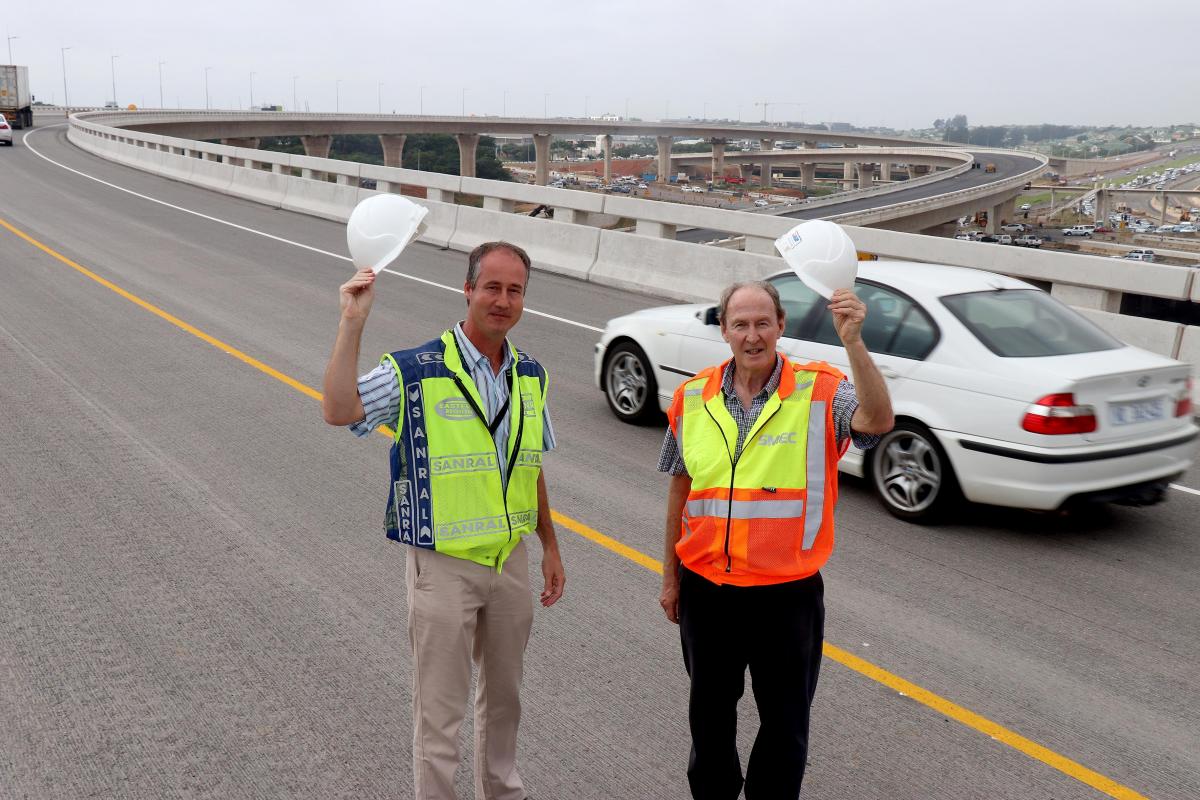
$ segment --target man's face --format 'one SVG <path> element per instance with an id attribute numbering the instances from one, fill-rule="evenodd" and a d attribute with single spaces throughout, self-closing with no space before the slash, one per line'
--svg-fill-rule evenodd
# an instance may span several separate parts
<path id="1" fill-rule="evenodd" d="M 508 250 L 496 250 L 489 253 L 480 261 L 478 277 L 474 288 L 465 284 L 464 292 L 468 302 L 468 318 L 473 327 L 489 338 L 496 339 L 504 337 L 519 320 L 523 311 L 523 302 L 527 276 L 526 270 L 521 259 Z"/>
<path id="2" fill-rule="evenodd" d="M 721 326 L 723 338 L 730 345 L 737 371 L 760 370 L 775 366 L 776 344 L 783 331 L 784 321 L 777 316 L 773 301 L 765 291 L 756 287 L 746 287 L 736 291 L 730 299 Z"/>

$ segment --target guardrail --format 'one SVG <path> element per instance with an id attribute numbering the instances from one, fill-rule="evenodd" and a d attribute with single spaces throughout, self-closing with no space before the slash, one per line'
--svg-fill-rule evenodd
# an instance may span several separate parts
<path id="1" fill-rule="evenodd" d="M 672 235 L 677 226 L 705 227 L 767 244 L 790 229 L 796 220 L 639 199 L 307 157 L 153 135 L 98 124 L 79 114 L 70 120 L 69 139 L 82 148 L 119 163 L 264 204 L 344 222 L 359 200 L 379 192 L 394 192 L 406 185 L 425 189 L 429 226 L 422 240 L 443 247 L 467 251 L 486 239 L 507 239 L 525 246 L 538 268 L 602 284 L 648 292 L 681 301 L 711 300 L 731 281 L 764 277 L 785 268 L 778 255 L 699 245 L 675 240 Z M 1200 303 L 1200 286 L 1195 269 L 1085 255 L 1048 252 L 850 226 L 847 230 L 858 248 L 886 258 L 937 263 L 988 270 L 1030 280 L 1048 287 L 1053 295 L 1074 306 L 1122 340 L 1162 354 L 1200 364 L 1200 327 L 1119 314 L 1121 292 Z M 554 210 L 553 220 L 513 212 L 517 203 L 544 205 Z M 633 233 L 605 229 L 592 223 L 616 217 L 635 220 Z M 482 197 L 482 208 L 456 203 L 458 194 Z M 364 179 L 376 181 L 376 189 L 362 188 Z"/>

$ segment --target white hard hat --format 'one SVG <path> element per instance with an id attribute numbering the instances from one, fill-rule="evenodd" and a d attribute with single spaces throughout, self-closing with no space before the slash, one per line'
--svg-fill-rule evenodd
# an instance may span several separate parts
<path id="1" fill-rule="evenodd" d="M 386 266 L 397 258 L 407 245 L 425 229 L 423 221 L 428 209 L 404 197 L 394 194 L 377 194 L 358 202 L 347 223 L 347 241 L 352 260 L 356 268 L 370 268 L 377 274 Z"/>
<path id="2" fill-rule="evenodd" d="M 831 299 L 833 292 L 840 288 L 852 289 L 857 275 L 858 257 L 854 243 L 839 225 L 825 220 L 810 220 L 799 224 L 775 241 L 775 246 L 788 264 L 805 284 L 826 298 Z"/>

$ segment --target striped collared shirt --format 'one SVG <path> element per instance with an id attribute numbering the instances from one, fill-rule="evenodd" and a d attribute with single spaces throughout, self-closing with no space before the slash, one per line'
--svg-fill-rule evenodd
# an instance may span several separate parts
<path id="1" fill-rule="evenodd" d="M 473 379 L 483 404 L 482 412 L 490 421 L 502 409 L 511 392 L 510 375 L 513 359 L 511 348 L 506 339 L 503 350 L 504 360 L 498 373 L 493 371 L 490 360 L 473 345 L 465 334 L 460 321 L 453 330 L 462 357 L 463 366 Z M 363 437 L 380 425 L 386 424 L 394 428 L 399 424 L 400 388 L 395 373 L 389 364 L 383 363 L 358 378 L 358 389 L 366 414 L 364 419 L 349 426 L 355 436 Z M 511 417 L 506 413 L 493 434 L 500 465 L 507 463 L 507 451 L 511 428 Z M 543 413 L 543 452 L 549 452 L 555 448 L 556 442 L 547 405 Z M 502 471 L 502 480 L 506 482 L 507 478 Z"/>
<path id="2" fill-rule="evenodd" d="M 725 406 L 736 423 L 738 434 L 734 455 L 740 454 L 745 438 L 754 425 L 768 400 L 780 386 L 783 360 L 777 355 L 776 366 L 768 382 L 758 394 L 754 396 L 749 409 L 743 407 L 738 397 L 734 383 L 735 363 L 730 360 L 722 375 L 722 393 Z M 857 433 L 852 430 L 850 423 L 858 403 L 852 384 L 843 379 L 837 388 L 833 404 L 833 417 L 838 443 L 849 437 L 856 447 L 865 450 L 875 446 L 879 440 L 878 436 Z M 674 475 L 686 475 L 687 471 L 674 433 L 668 426 L 662 446 L 657 470 Z"/>

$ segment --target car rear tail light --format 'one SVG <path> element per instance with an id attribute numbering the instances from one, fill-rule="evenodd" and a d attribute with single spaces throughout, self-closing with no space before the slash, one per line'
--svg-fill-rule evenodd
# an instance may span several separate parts
<path id="1" fill-rule="evenodd" d="M 1076 405 L 1073 394 L 1067 393 L 1045 395 L 1028 408 L 1022 422 L 1023 429 L 1034 433 L 1048 435 L 1081 434 L 1095 431 L 1097 426 L 1094 410 L 1091 406 Z"/>
<path id="2" fill-rule="evenodd" d="M 1185 387 L 1181 397 L 1177 400 L 1175 408 L 1175 417 L 1189 416 L 1192 414 L 1193 406 L 1192 398 L 1193 394 L 1193 380 L 1190 376 L 1186 381 Z"/>

